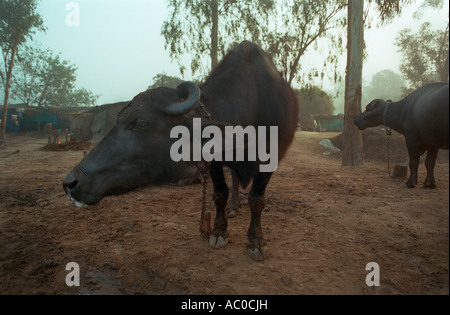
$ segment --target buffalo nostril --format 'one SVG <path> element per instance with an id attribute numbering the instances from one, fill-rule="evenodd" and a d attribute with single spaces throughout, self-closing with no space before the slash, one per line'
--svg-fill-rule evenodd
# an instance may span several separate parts
<path id="1" fill-rule="evenodd" d="M 68 192 L 75 187 L 78 183 L 78 181 L 74 175 L 75 174 L 69 173 L 65 178 L 63 182 L 63 186 L 65 191 Z"/>

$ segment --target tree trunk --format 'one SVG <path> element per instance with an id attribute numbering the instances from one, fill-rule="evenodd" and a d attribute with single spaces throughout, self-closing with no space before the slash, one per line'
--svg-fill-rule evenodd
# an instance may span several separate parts
<path id="1" fill-rule="evenodd" d="M 215 68 L 218 62 L 218 0 L 211 0 L 212 25 L 211 36 L 211 71 Z"/>
<path id="2" fill-rule="evenodd" d="M 37 106 L 39 108 L 41 108 L 43 101 L 45 98 L 46 91 L 47 91 L 49 86 L 48 83 L 47 83 L 39 99 Z M 160 80 L 163 82 L 163 79 Z M 164 86 L 164 84 L 160 85 L 163 86 Z"/>
<path id="3" fill-rule="evenodd" d="M 362 75 L 363 41 L 363 0 L 348 0 L 348 22 L 347 57 L 345 96 L 344 125 L 343 150 L 343 155 L 342 166 L 358 166 L 362 165 L 362 138 L 358 128 L 354 125 L 353 121 L 355 117 L 361 114 L 361 95 Z"/>
<path id="4" fill-rule="evenodd" d="M 12 71 L 16 54 L 17 50 L 17 46 L 12 48 L 11 58 L 9 62 L 6 76 L 6 80 L 4 98 L 4 104 L 2 113 L 1 126 L 1 140 L 6 140 L 6 135 L 7 113 L 10 87 L 12 75 Z"/>
<path id="5" fill-rule="evenodd" d="M 449 50 L 447 50 L 447 55 L 446 60 L 444 66 L 444 68 L 441 74 L 441 82 L 448 82 L 449 80 Z"/>

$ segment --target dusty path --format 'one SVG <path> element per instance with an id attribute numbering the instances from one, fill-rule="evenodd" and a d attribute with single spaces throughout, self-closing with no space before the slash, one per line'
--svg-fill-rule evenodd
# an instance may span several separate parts
<path id="1" fill-rule="evenodd" d="M 0 149 L 0 294 L 449 294 L 449 160 L 436 166 L 437 190 L 399 188 L 403 182 L 387 178 L 385 163 L 367 162 L 362 167 L 342 168 L 338 158 L 322 154 L 327 150 L 318 145 L 319 141 L 337 134 L 297 133 L 294 144 L 267 188 L 267 206 L 263 215 L 263 230 L 272 254 L 264 263 L 253 262 L 247 255 L 245 249 L 249 212 L 245 205 L 241 215 L 229 221 L 230 243 L 221 250 L 210 249 L 206 241 L 198 235 L 201 200 L 201 184 L 184 187 L 167 186 L 142 188 L 124 195 L 107 197 L 95 206 L 78 209 L 66 199 L 61 187 L 61 179 L 83 157 L 83 151 L 49 152 L 38 150 L 46 144 L 46 139 L 28 135 L 14 136 L 7 148 Z M 368 262 L 377 262 L 380 268 L 381 286 L 369 288 L 364 281 L 368 272 L 365 268 Z M 67 287 L 65 265 L 76 261 L 80 267 L 81 287 Z M 422 164 L 419 170 L 419 181 L 423 181 L 425 170 Z"/>

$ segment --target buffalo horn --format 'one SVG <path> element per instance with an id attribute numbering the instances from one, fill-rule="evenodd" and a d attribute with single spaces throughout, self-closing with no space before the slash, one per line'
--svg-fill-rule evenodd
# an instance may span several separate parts
<path id="1" fill-rule="evenodd" d="M 191 111 L 198 103 L 200 99 L 200 89 L 195 83 L 191 82 L 183 82 L 176 87 L 178 98 L 183 101 L 175 103 L 170 104 L 163 109 L 164 112 L 169 115 L 183 115 Z"/>

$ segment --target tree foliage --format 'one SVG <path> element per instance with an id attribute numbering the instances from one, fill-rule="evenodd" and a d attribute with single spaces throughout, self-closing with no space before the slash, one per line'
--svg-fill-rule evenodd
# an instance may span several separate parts
<path id="1" fill-rule="evenodd" d="M 442 9 L 444 2 L 444 0 L 423 0 L 420 7 L 418 9 L 414 14 L 414 18 L 416 19 L 420 19 L 422 16 L 423 10 L 428 7 L 430 8 L 437 9 Z"/>
<path id="2" fill-rule="evenodd" d="M 409 89 L 404 89 L 404 95 L 428 83 L 440 81 L 448 81 L 449 73 L 448 74 L 449 36 L 449 27 L 448 23 L 445 30 L 432 30 L 430 22 L 423 23 L 418 33 L 412 33 L 410 29 L 405 29 L 399 32 L 396 40 L 396 44 L 403 56 L 400 69 L 404 77 L 409 83 Z"/>
<path id="3" fill-rule="evenodd" d="M 64 104 L 68 107 L 73 107 L 84 106 L 88 107 L 91 106 L 95 106 L 99 97 L 100 96 L 93 93 L 93 92 L 84 88 L 79 88 L 81 89 L 74 89 L 68 93 L 67 98 L 66 96 L 65 103 L 61 102 L 58 104 Z"/>
<path id="4" fill-rule="evenodd" d="M 169 0 L 169 6 L 173 10 L 168 20 L 164 22 L 161 33 L 164 37 L 171 58 L 178 60 L 182 75 L 186 69 L 182 65 L 183 56 L 190 55 L 191 59 L 191 71 L 195 73 L 210 70 L 202 64 L 206 57 L 210 57 L 212 67 L 217 56 L 214 51 L 218 50 L 220 58 L 234 45 L 244 38 L 258 43 L 270 54 L 288 82 L 304 84 L 307 78 L 309 82 L 315 77 L 325 78 L 326 73 L 333 73 L 327 77 L 337 81 L 342 80 L 337 68 L 338 57 L 343 51 L 343 42 L 341 34 L 329 30 L 345 27 L 346 21 L 345 16 L 338 14 L 348 5 L 346 0 L 319 1 L 313 0 L 289 0 L 281 2 L 270 0 L 246 1 L 226 0 L 193 0 L 189 1 Z M 303 76 L 301 59 L 309 48 L 320 49 L 316 44 L 319 38 L 325 38 L 329 39 L 327 47 L 330 52 L 323 64 L 323 69 L 312 69 L 307 76 Z M 214 22 L 214 5 L 218 3 L 218 23 Z M 214 43 L 214 31 L 218 29 L 217 48 Z"/>
<path id="5" fill-rule="evenodd" d="M 380 24 L 391 23 L 395 17 L 401 14 L 402 10 L 405 6 L 409 5 L 415 1 L 413 0 L 366 0 L 366 8 L 365 12 L 367 17 L 367 14 L 370 10 L 373 5 L 375 6 L 375 9 L 378 14 L 377 19 Z M 425 0 L 428 1 L 436 1 L 434 0 Z M 437 0 L 440 1 L 442 0 Z"/>
<path id="6" fill-rule="evenodd" d="M 402 90 L 404 89 L 405 83 L 401 75 L 389 69 L 385 69 L 376 73 L 372 76 L 370 84 L 363 87 L 362 102 L 362 106 L 363 108 L 372 100 L 377 98 L 386 100 L 391 99 L 395 101 L 401 99 L 402 95 Z"/>
<path id="7" fill-rule="evenodd" d="M 17 66 L 14 72 L 13 91 L 15 96 L 31 106 L 43 107 L 44 106 L 90 106 L 94 105 L 97 98 L 93 93 L 85 89 L 75 90 L 76 72 L 76 67 L 67 61 L 62 59 L 59 53 L 55 55 L 50 49 L 44 50 L 38 47 L 27 46 L 19 56 Z"/>
<path id="8" fill-rule="evenodd" d="M 161 33 L 165 40 L 165 47 L 169 52 L 170 57 L 178 61 L 182 76 L 186 69 L 183 65 L 183 56 L 189 55 L 191 59 L 190 69 L 194 75 L 199 72 L 203 74 L 212 69 L 201 64 L 206 59 L 210 59 L 212 66 L 217 62 L 217 58 L 223 56 L 233 43 L 240 42 L 243 37 L 257 42 L 261 36 L 261 31 L 268 23 L 268 19 L 274 7 L 274 0 L 173 0 L 169 0 L 168 5 L 172 10 L 168 19 L 163 24 Z M 213 38 L 217 40 L 217 46 L 212 42 Z"/>
<path id="9" fill-rule="evenodd" d="M 334 113 L 334 109 L 333 102 L 331 96 L 317 86 L 308 85 L 296 91 L 300 106 L 300 119 L 302 120 L 310 118 L 314 115 L 331 115 Z"/>
<path id="10" fill-rule="evenodd" d="M 168 75 L 165 73 L 159 73 L 154 76 L 152 80 L 153 80 L 153 83 L 147 88 L 150 89 L 160 87 L 167 87 L 174 88 L 184 81 L 183 79 L 173 76 Z"/>
<path id="11" fill-rule="evenodd" d="M 276 20 L 280 21 L 276 28 L 272 28 L 268 29 L 264 37 L 264 43 L 267 47 L 266 49 L 273 57 L 285 78 L 291 85 L 294 80 L 300 83 L 305 83 L 300 74 L 302 69 L 300 60 L 307 50 L 311 47 L 318 51 L 318 46 L 314 45 L 319 38 L 328 38 L 330 42 L 329 50 L 329 54 L 323 62 L 323 67 L 319 74 L 319 69 L 313 69 L 307 77 L 310 82 L 314 76 L 324 79 L 327 64 L 335 65 L 334 72 L 332 78 L 335 82 L 341 79 L 336 67 L 337 65 L 338 57 L 343 51 L 343 43 L 342 38 L 337 32 L 329 32 L 329 30 L 343 28 L 346 24 L 346 19 L 344 15 L 339 16 L 339 13 L 348 5 L 346 0 L 317 1 L 315 0 L 291 0 L 278 4 L 277 10 Z"/>
<path id="12" fill-rule="evenodd" d="M 45 31 L 42 18 L 37 12 L 37 0 L 2 0 L 0 3 L 0 46 L 2 50 L 3 56 L 8 55 L 15 48 L 24 43 L 27 39 L 32 38 L 32 35 L 37 31 Z"/>

